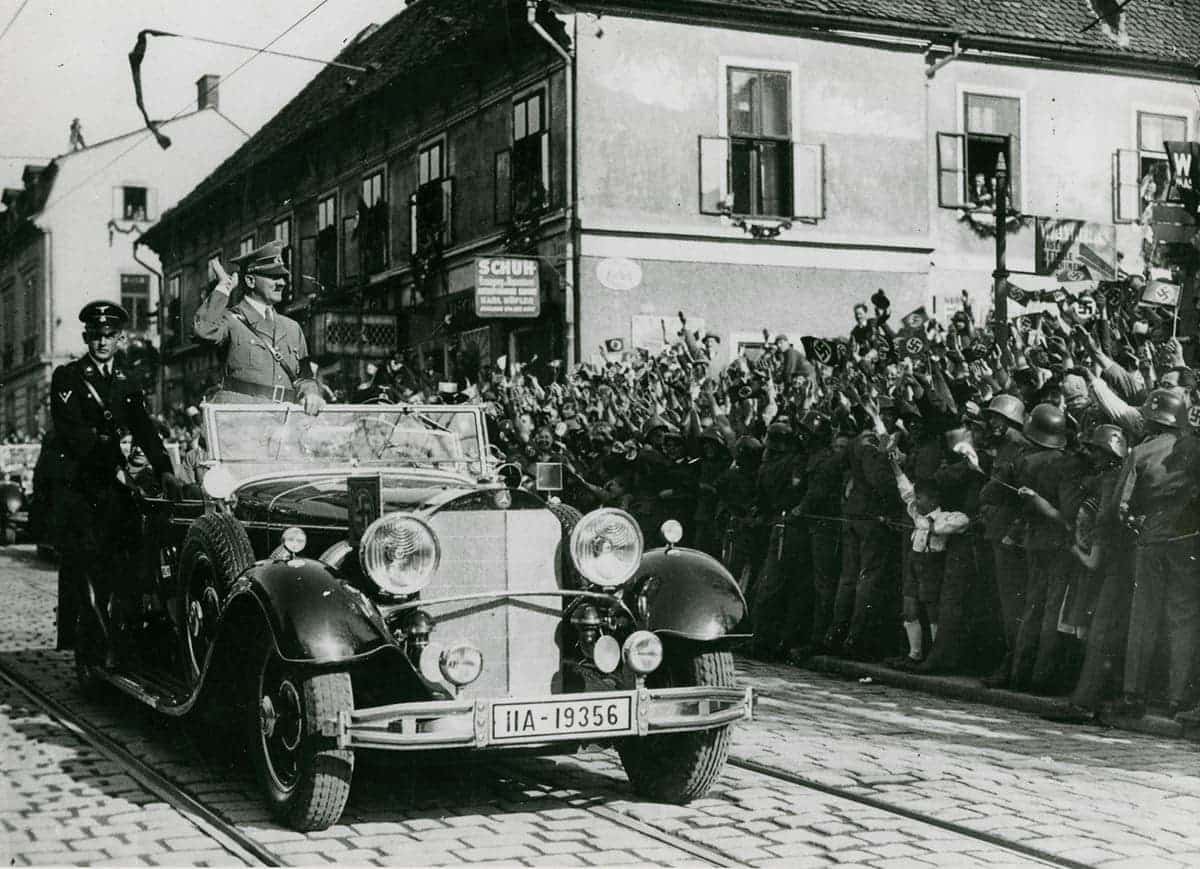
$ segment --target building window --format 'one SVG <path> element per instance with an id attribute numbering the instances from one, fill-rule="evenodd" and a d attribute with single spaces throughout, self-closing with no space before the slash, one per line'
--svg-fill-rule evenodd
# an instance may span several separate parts
<path id="1" fill-rule="evenodd" d="M 170 347 L 177 346 L 182 343 L 181 294 L 181 275 L 177 273 L 168 277 L 165 286 L 165 297 L 163 301 L 163 315 L 162 326 L 163 330 L 162 343 L 164 347 Z"/>
<path id="2" fill-rule="evenodd" d="M 135 332 L 146 332 L 149 328 L 150 294 L 149 275 L 123 274 L 120 279 L 121 304 L 130 315 L 129 330 Z"/>
<path id="3" fill-rule="evenodd" d="M 419 149 L 417 157 L 417 188 L 410 200 L 410 254 L 428 256 L 436 248 L 445 248 L 451 243 L 452 227 L 453 179 L 447 176 L 445 138 L 440 138 Z"/>
<path id="4" fill-rule="evenodd" d="M 745 215 L 792 216 L 792 171 L 790 74 L 785 72 L 736 68 L 727 68 L 727 112 L 730 147 L 730 188 L 732 212 Z"/>
<path id="5" fill-rule="evenodd" d="M 317 201 L 317 234 L 316 247 L 318 294 L 332 291 L 337 285 L 338 244 L 336 194 L 331 194 Z"/>
<path id="6" fill-rule="evenodd" d="M 365 274 L 374 274 L 383 270 L 388 265 L 388 217 L 387 204 L 384 197 L 385 177 L 383 170 L 379 170 L 362 179 L 359 209 L 355 231 L 359 254 L 362 258 Z"/>
<path id="7" fill-rule="evenodd" d="M 519 218 L 537 214 L 550 205 L 549 125 L 545 90 L 537 90 L 513 102 L 513 136 L 510 165 L 513 215 Z"/>
<path id="8" fill-rule="evenodd" d="M 439 140 L 422 148 L 418 153 L 418 188 L 428 183 L 442 179 L 445 175 L 444 140 Z"/>
<path id="9" fill-rule="evenodd" d="M 1188 121 L 1187 117 L 1146 112 L 1137 112 L 1137 144 L 1139 156 L 1139 193 L 1143 209 L 1152 202 L 1168 202 L 1170 176 L 1165 141 L 1186 141 Z"/>
<path id="10" fill-rule="evenodd" d="M 291 218 L 285 218 L 274 223 L 273 230 L 273 239 L 283 243 L 286 249 L 291 246 Z"/>
<path id="11" fill-rule="evenodd" d="M 141 221 L 149 219 L 149 212 L 148 191 L 146 187 L 134 186 L 126 186 L 121 188 L 122 192 L 122 206 L 121 217 L 125 220 L 132 220 Z"/>
<path id="12" fill-rule="evenodd" d="M 240 242 L 239 247 L 239 257 L 244 256 L 252 252 L 255 248 L 255 238 L 253 234 L 244 237 Z"/>
<path id="13" fill-rule="evenodd" d="M 1008 174 L 1008 208 L 1019 212 L 1021 197 L 1021 98 L 969 93 L 963 93 L 963 133 L 938 133 L 938 178 L 939 206 L 949 208 L 966 208 L 985 211 L 994 210 L 996 202 L 996 171 L 999 158 L 1003 154 Z"/>

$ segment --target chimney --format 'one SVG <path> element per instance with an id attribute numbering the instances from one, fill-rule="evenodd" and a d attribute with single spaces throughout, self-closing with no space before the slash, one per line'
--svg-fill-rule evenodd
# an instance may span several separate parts
<path id="1" fill-rule="evenodd" d="M 196 81 L 197 91 L 197 104 L 199 111 L 208 108 L 219 109 L 219 89 L 220 76 L 215 74 L 205 74 Z"/>

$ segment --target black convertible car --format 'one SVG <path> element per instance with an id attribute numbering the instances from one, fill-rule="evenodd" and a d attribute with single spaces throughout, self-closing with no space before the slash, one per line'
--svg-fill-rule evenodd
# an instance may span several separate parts
<path id="1" fill-rule="evenodd" d="M 725 764 L 732 722 L 751 716 L 751 692 L 736 685 L 729 643 L 738 637 L 747 607 L 736 582 L 718 562 L 703 553 L 671 545 L 646 551 L 637 523 L 621 510 L 601 509 L 588 514 L 500 482 L 502 469 L 487 444 L 482 411 L 472 406 L 331 406 L 315 417 L 287 405 L 206 405 L 204 419 L 211 458 L 196 500 L 141 499 L 141 544 L 128 558 L 141 578 L 133 587 L 162 602 L 161 616 L 123 620 L 115 665 L 77 654 L 77 675 L 90 693 L 113 685 L 168 715 L 235 722 L 275 816 L 300 831 L 323 828 L 338 820 L 349 793 L 356 750 L 504 749 L 521 746 L 566 753 L 591 743 L 615 744 L 636 793 L 678 803 L 703 795 Z M 666 535 L 677 541 L 678 526 L 667 522 Z"/>

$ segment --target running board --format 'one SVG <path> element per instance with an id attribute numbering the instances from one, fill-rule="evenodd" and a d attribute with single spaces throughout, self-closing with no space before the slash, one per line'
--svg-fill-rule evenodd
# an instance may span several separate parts
<path id="1" fill-rule="evenodd" d="M 92 672 L 99 678 L 142 703 L 165 714 L 177 717 L 186 714 L 194 704 L 194 698 L 188 694 L 181 684 L 171 685 L 149 673 L 127 672 L 114 672 L 96 666 Z"/>

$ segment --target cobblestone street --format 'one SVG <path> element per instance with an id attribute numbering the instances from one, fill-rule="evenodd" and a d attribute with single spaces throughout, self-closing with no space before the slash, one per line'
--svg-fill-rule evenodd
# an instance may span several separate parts
<path id="1" fill-rule="evenodd" d="M 530 865 L 858 865 L 878 867 L 1036 865 L 1001 843 L 1020 843 L 1065 865 L 1172 866 L 1200 865 L 1200 776 L 1194 744 L 1094 729 L 1056 727 L 1030 716 L 743 661 L 743 674 L 762 693 L 757 720 L 737 730 L 733 756 L 791 774 L 788 781 L 732 764 L 710 796 L 685 807 L 648 804 L 632 798 L 615 753 L 603 751 L 552 759 L 507 756 L 482 763 L 428 766 L 379 755 L 364 756 L 342 824 L 307 836 L 271 824 L 247 769 L 237 760 L 202 752 L 187 730 L 120 696 L 92 705 L 78 696 L 69 655 L 52 651 L 53 570 L 35 560 L 29 547 L 0 551 L 0 656 L 5 667 L 133 754 L 283 863 L 418 865 L 494 862 Z M 185 804 L 162 800 L 87 739 L 6 683 L 0 683 L 0 858 L 11 864 L 238 864 L 248 857 Z M 945 827 L 958 824 L 984 836 L 980 840 Z M 843 790 L 845 797 L 803 785 Z"/>

